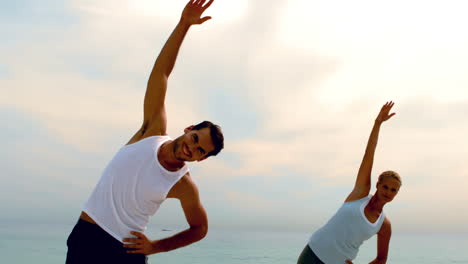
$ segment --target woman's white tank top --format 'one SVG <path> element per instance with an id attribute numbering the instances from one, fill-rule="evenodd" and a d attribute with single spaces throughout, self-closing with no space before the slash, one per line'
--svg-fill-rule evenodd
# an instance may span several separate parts
<path id="1" fill-rule="evenodd" d="M 330 220 L 321 228 L 316 231 L 309 240 L 309 245 L 312 250 L 318 257 L 321 261 L 327 264 L 344 264 L 347 259 L 352 260 L 356 257 L 360 246 L 363 242 L 377 233 L 380 229 L 383 223 L 385 217 L 383 211 L 374 223 L 369 222 L 364 213 L 365 208 L 372 196 L 368 196 L 358 200 L 344 203 Z"/>
<path id="2" fill-rule="evenodd" d="M 186 165 L 178 171 L 169 171 L 162 166 L 157 157 L 158 150 L 162 144 L 171 139 L 167 136 L 152 136 L 122 147 L 106 167 L 98 183 L 94 189 L 89 199 L 82 209 L 103 229 L 122 243 L 123 238 L 134 237 L 129 231 L 144 232 L 150 216 L 154 215 L 175 183 L 187 173 L 188 169 Z"/>

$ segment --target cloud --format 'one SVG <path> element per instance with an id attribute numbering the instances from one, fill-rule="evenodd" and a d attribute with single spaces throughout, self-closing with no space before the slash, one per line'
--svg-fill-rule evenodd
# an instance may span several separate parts
<path id="1" fill-rule="evenodd" d="M 441 102 L 452 102 L 468 99 L 464 89 L 467 79 L 465 72 L 468 53 L 462 46 L 466 46 L 468 38 L 459 33 L 466 19 L 460 12 L 464 7 L 464 3 L 456 1 L 446 5 L 441 5 L 436 2 L 429 3 L 416 1 L 408 5 L 399 1 L 393 2 L 357 1 L 346 3 L 339 1 L 311 1 L 295 0 L 288 6 L 277 31 L 277 37 L 287 46 L 301 50 L 313 51 L 324 56 L 330 56 L 340 61 L 340 68 L 328 82 L 320 87 L 319 100 L 334 107 L 364 96 L 383 97 L 391 97 L 395 100 L 418 96 L 426 96 Z M 444 17 L 443 22 L 433 20 L 434 15 Z M 342 8 L 336 9 L 339 4 Z"/>
<path id="2" fill-rule="evenodd" d="M 467 112 L 466 73 L 464 69 L 466 38 L 456 33 L 464 23 L 454 23 L 463 19 L 458 13 L 445 24 L 434 29 L 435 34 L 422 24 L 429 21 L 432 8 L 422 15 L 422 22 L 412 22 L 412 4 L 400 21 L 381 16 L 385 8 L 369 1 L 346 3 L 346 7 L 356 10 L 359 5 L 370 5 L 378 11 L 357 16 L 352 12 L 344 14 L 326 2 L 293 1 L 248 1 L 242 13 L 225 20 L 213 7 L 213 20 L 191 29 L 185 40 L 169 84 L 167 99 L 169 134 L 176 136 L 188 125 L 204 120 L 213 120 L 223 127 L 226 137 L 226 148 L 219 156 L 193 166 L 194 175 L 200 175 L 200 186 L 206 194 L 204 198 L 217 223 L 235 223 L 241 214 L 253 214 L 243 225 L 254 225 L 277 214 L 276 207 L 286 213 L 271 224 L 279 226 L 294 222 L 304 228 L 325 221 L 335 210 L 352 186 L 376 114 L 385 100 L 395 100 L 397 116 L 383 126 L 377 150 L 373 177 L 383 170 L 394 169 L 403 176 L 404 185 L 397 201 L 388 208 L 397 221 L 416 228 L 418 221 L 426 221 L 428 228 L 445 223 L 461 226 L 467 218 L 461 205 L 467 203 L 461 188 L 467 185 L 465 163 L 467 143 L 463 140 L 468 130 L 465 120 Z M 63 10 L 65 17 L 73 17 L 74 23 L 25 25 L 8 25 L 9 35 L 14 36 L 1 49 L 4 66 L 0 67 L 0 86 L 8 88 L 8 96 L 0 97 L 0 106 L 14 113 L 8 125 L 26 128 L 15 130 L 3 129 L 2 135 L 20 135 L 24 129 L 33 131 L 23 138 L 13 137 L 7 149 L 17 148 L 10 157 L 5 149 L 1 154 L 9 164 L 8 172 L 26 177 L 16 190 L 29 180 L 58 195 L 69 191 L 76 201 L 85 199 L 86 190 L 90 191 L 106 161 L 141 125 L 143 97 L 147 79 L 155 59 L 178 19 L 182 2 L 157 2 L 142 15 L 141 7 L 150 2 L 140 1 L 129 7 L 129 1 L 71 1 Z M 164 16 L 151 10 L 160 6 L 166 7 Z M 345 23 L 337 19 L 342 15 L 349 20 Z M 304 212 L 304 204 L 310 205 L 310 211 Z M 443 36 L 435 43 L 434 36 Z M 405 10 L 391 9 L 399 14 Z M 409 25 L 398 31 L 400 25 Z M 17 36 L 11 33 L 24 32 Z"/>
<path id="3" fill-rule="evenodd" d="M 467 131 L 466 123 L 459 122 L 467 112 L 467 103 L 443 103 L 415 98 L 414 99 L 397 103 L 394 109 L 398 114 L 382 126 L 374 164 L 373 177 L 374 185 L 380 172 L 390 169 L 396 170 L 402 175 L 404 184 L 396 200 L 388 206 L 388 214 L 395 222 L 404 223 L 398 231 L 443 232 L 444 228 L 439 225 L 450 225 L 453 219 L 466 219 L 463 207 L 468 201 L 463 189 L 468 184 L 465 170 L 466 142 L 460 140 Z M 301 190 L 293 186 L 292 181 L 286 184 L 284 192 L 291 191 L 295 195 L 288 195 L 290 204 L 301 203 L 308 199 L 312 202 L 323 197 L 330 199 L 326 204 L 318 205 L 314 211 L 323 217 L 333 214 L 330 208 L 339 206 L 331 201 L 341 201 L 352 188 L 374 118 L 380 106 L 374 103 L 374 111 L 360 105 L 354 105 L 340 112 L 322 110 L 321 115 L 329 115 L 332 122 L 319 124 L 317 130 L 313 130 L 307 122 L 298 128 L 299 132 L 292 135 L 285 140 L 277 140 L 289 129 L 279 126 L 265 134 L 262 139 L 246 139 L 235 142 L 229 151 L 229 155 L 237 156 L 236 163 L 217 161 L 204 164 L 202 171 L 217 171 L 215 178 L 238 179 L 257 187 L 257 191 L 270 190 L 271 194 L 266 197 L 274 205 L 274 191 L 265 186 L 277 179 L 289 179 L 293 175 L 303 175 L 301 179 L 294 179 L 294 182 L 304 182 L 304 178 L 312 182 L 309 189 Z M 338 116 L 346 116 L 350 112 L 354 118 L 352 123 L 340 123 Z M 258 175 L 269 175 L 262 184 L 255 184 Z M 264 206 L 253 201 L 248 205 L 263 211 Z M 306 219 L 313 219 L 312 213 L 306 213 Z M 307 223 L 299 221 L 301 227 L 306 227 Z M 317 191 L 328 193 L 318 195 Z M 292 216 L 298 212 L 290 211 Z M 418 225 L 423 220 L 426 224 Z M 250 191 L 251 196 L 256 191 Z M 310 223 L 319 223 L 315 220 Z"/>

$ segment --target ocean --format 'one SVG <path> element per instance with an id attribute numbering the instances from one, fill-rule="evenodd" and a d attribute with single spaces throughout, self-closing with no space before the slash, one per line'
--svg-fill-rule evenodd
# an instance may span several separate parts
<path id="1" fill-rule="evenodd" d="M 296 263 L 298 257 L 313 230 L 309 232 L 265 231 L 253 230 L 235 230 L 211 228 L 208 235 L 202 241 L 174 251 L 149 256 L 149 263 L 157 264 L 162 263 L 212 264 L 216 263 L 233 264 L 279 264 Z M 64 225 L 38 224 L 0 224 L 0 245 L 1 263 L 12 263 L 57 264 L 65 262 L 66 248 L 66 239 L 72 228 L 74 223 Z M 468 264 L 468 235 L 428 234 L 402 234 L 394 233 L 391 242 L 388 263 L 403 264 L 446 264 L 451 263 Z M 369 263 L 376 256 L 376 238 L 374 237 L 363 244 L 357 257 L 354 261 L 355 264 Z M 171 235 L 176 231 L 159 231 L 155 228 L 149 228 L 147 233 L 152 239 Z"/>

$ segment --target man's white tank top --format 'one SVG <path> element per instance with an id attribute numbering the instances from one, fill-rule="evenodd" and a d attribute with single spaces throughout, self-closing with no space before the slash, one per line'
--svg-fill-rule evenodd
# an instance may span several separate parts
<path id="1" fill-rule="evenodd" d="M 344 203 L 330 220 L 321 228 L 316 231 L 309 240 L 309 246 L 321 261 L 327 264 L 344 264 L 347 259 L 352 260 L 356 257 L 360 246 L 365 241 L 377 233 L 380 229 L 383 223 L 385 217 L 383 211 L 375 222 L 371 223 L 366 217 L 364 213 L 365 208 L 372 196 L 368 196 L 358 200 Z"/>
<path id="2" fill-rule="evenodd" d="M 123 238 L 132 237 L 130 231 L 144 232 L 150 216 L 154 215 L 175 183 L 187 173 L 188 169 L 186 165 L 178 171 L 171 172 L 164 168 L 160 163 L 157 157 L 158 150 L 163 143 L 171 139 L 167 136 L 152 136 L 121 148 L 107 166 L 89 199 L 82 209 L 103 229 L 122 243 Z"/>

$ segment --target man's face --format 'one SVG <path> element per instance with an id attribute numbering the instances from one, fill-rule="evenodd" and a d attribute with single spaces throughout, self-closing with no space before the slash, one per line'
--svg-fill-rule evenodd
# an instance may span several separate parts
<path id="1" fill-rule="evenodd" d="M 208 153 L 214 150 L 214 146 L 211 137 L 209 128 L 203 128 L 199 130 L 193 130 L 190 126 L 184 130 L 185 134 L 177 138 L 174 148 L 174 152 L 175 156 L 178 160 L 185 161 L 200 161 L 204 159 Z"/>

